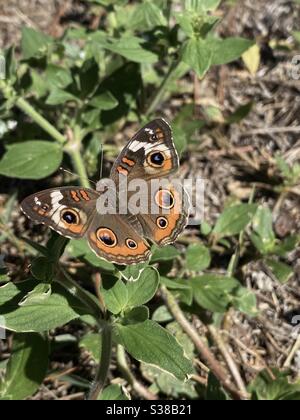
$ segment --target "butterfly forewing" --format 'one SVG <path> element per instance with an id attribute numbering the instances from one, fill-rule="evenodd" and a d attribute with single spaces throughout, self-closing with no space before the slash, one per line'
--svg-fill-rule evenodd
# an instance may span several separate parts
<path id="1" fill-rule="evenodd" d="M 75 187 L 58 188 L 45 190 L 27 197 L 21 204 L 22 211 L 31 219 L 38 223 L 44 224 L 50 227 L 62 235 L 71 238 L 79 238 L 83 236 L 92 220 L 96 211 L 96 202 L 99 195 L 96 191 L 90 189 L 86 189 Z"/>

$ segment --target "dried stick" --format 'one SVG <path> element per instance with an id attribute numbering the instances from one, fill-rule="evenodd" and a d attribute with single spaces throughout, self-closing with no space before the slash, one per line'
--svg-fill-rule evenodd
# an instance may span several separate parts
<path id="1" fill-rule="evenodd" d="M 224 370 L 222 365 L 218 362 L 210 350 L 200 338 L 197 331 L 191 323 L 187 319 L 173 296 L 167 289 L 164 285 L 161 288 L 162 296 L 168 308 L 176 320 L 185 332 L 190 338 L 193 342 L 196 348 L 201 356 L 205 361 L 210 368 L 212 372 L 234 399 L 248 399 L 248 394 L 245 394 L 233 386 L 227 374 Z"/>

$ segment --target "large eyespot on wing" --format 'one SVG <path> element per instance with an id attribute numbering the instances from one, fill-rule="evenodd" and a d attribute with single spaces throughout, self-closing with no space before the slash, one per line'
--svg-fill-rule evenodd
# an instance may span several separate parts
<path id="1" fill-rule="evenodd" d="M 148 261 L 151 255 L 151 251 L 149 245 L 131 229 L 127 229 L 123 234 L 118 236 L 112 229 L 104 224 L 103 224 L 97 228 L 90 229 L 87 234 L 87 238 L 90 246 L 97 256 L 105 259 L 113 263 L 121 265 L 127 265 L 136 264 Z"/>

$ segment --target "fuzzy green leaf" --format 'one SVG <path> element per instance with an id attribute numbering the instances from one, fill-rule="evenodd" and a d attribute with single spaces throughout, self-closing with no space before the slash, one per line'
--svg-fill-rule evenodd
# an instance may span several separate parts
<path id="1" fill-rule="evenodd" d="M 186 254 L 186 266 L 189 270 L 194 271 L 198 271 L 196 272 L 202 271 L 208 268 L 210 264 L 211 260 L 210 252 L 208 248 L 203 245 L 199 244 L 193 244 L 188 247 Z"/>
<path id="2" fill-rule="evenodd" d="M 33 141 L 27 141 L 7 146 L 7 150 L 0 162 L 0 174 L 5 176 L 23 179 L 41 179 L 50 175 L 58 169 L 62 161 L 63 155 L 62 147 L 58 144 L 53 142 L 35 140 Z"/>
<path id="3" fill-rule="evenodd" d="M 6 397 L 11 400 L 21 400 L 32 395 L 37 391 L 43 380 L 46 374 L 48 365 L 48 343 L 46 339 L 40 335 L 30 333 L 32 334 L 18 334 L 14 336 L 12 353 L 8 363 L 4 380 L 0 390 L 0 394 L 3 399 Z"/>
<path id="4" fill-rule="evenodd" d="M 219 237 L 231 236 L 236 235 L 243 231 L 251 221 L 257 209 L 257 205 L 253 204 L 242 204 L 229 207 L 222 213 L 217 222 L 213 231 L 214 234 Z"/>
<path id="5" fill-rule="evenodd" d="M 130 355 L 137 360 L 154 365 L 171 374 L 180 380 L 185 380 L 189 374 L 193 373 L 193 367 L 191 361 L 187 359 L 184 355 L 183 349 L 172 335 L 166 330 L 153 321 L 148 320 L 144 322 L 131 325 L 123 325 L 117 324 L 115 328 L 116 339 L 123 345 Z"/>

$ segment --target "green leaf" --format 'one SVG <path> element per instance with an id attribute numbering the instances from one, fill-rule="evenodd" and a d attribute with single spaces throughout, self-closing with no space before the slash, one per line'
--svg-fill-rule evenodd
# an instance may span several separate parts
<path id="1" fill-rule="evenodd" d="M 126 35 L 119 39 L 114 39 L 113 42 L 104 44 L 104 47 L 109 50 L 124 57 L 129 60 L 134 62 L 141 63 L 155 63 L 158 59 L 156 54 L 142 47 L 141 43 L 145 42 L 140 38 L 128 35 Z"/>
<path id="2" fill-rule="evenodd" d="M 192 38 L 194 34 L 194 29 L 193 25 L 192 16 L 187 12 L 183 13 L 176 13 L 175 16 L 177 22 L 183 31 L 188 37 Z"/>
<path id="3" fill-rule="evenodd" d="M 19 334 L 14 336 L 12 353 L 8 363 L 4 380 L 2 387 L 0 389 L 0 394 L 2 398 L 8 397 L 13 400 L 21 400 L 34 394 L 42 383 L 47 371 L 48 363 L 48 343 L 45 338 L 38 334 Z"/>
<path id="4" fill-rule="evenodd" d="M 255 293 L 248 289 L 243 287 L 239 287 L 235 293 L 232 303 L 235 308 L 251 317 L 257 316 L 258 314 L 257 305 L 257 301 Z"/>
<path id="5" fill-rule="evenodd" d="M 110 312 L 116 315 L 125 310 L 127 306 L 128 298 L 128 291 L 126 286 L 123 282 L 115 277 L 106 275 L 103 278 L 103 285 L 101 289 L 102 294 L 107 308 Z"/>
<path id="6" fill-rule="evenodd" d="M 52 142 L 35 140 L 33 141 L 27 141 L 7 146 L 7 150 L 0 162 L 0 174 L 5 176 L 23 179 L 41 179 L 50 175 L 58 169 L 62 161 L 63 153 L 62 148 L 59 144 Z"/>
<path id="7" fill-rule="evenodd" d="M 49 298 L 51 295 L 52 289 L 50 284 L 48 283 L 39 283 L 33 290 L 29 292 L 20 300 L 19 305 L 19 306 L 32 305 L 37 303 L 41 303 L 45 300 Z"/>
<path id="8" fill-rule="evenodd" d="M 201 223 L 200 230 L 202 235 L 207 236 L 211 233 L 212 229 L 211 225 L 204 221 L 204 222 Z"/>
<path id="9" fill-rule="evenodd" d="M 119 103 L 117 99 L 109 92 L 106 92 L 99 95 L 95 96 L 90 100 L 88 104 L 93 107 L 100 110 L 110 110 L 115 108 L 118 104 Z"/>
<path id="10" fill-rule="evenodd" d="M 98 333 L 88 333 L 81 339 L 78 346 L 84 349 L 88 352 L 89 352 L 93 359 L 98 363 L 100 362 L 101 354 L 102 335 Z"/>
<path id="11" fill-rule="evenodd" d="M 162 393 L 168 396 L 178 399 L 183 396 L 187 397 L 190 399 L 196 399 L 198 396 L 192 381 L 186 381 L 184 382 L 178 379 L 154 366 L 148 364 L 142 363 L 141 366 L 141 370 L 144 377 L 150 382 L 155 384 Z"/>
<path id="12" fill-rule="evenodd" d="M 203 120 L 195 119 L 194 108 L 191 103 L 182 107 L 172 122 L 173 133 L 175 145 L 178 152 L 180 155 L 186 149 L 187 145 L 193 141 L 194 134 L 204 127 L 205 121 Z M 184 66 L 188 66 L 186 64 L 182 63 Z"/>
<path id="13" fill-rule="evenodd" d="M 253 102 L 248 102 L 248 103 L 237 108 L 226 120 L 226 121 L 228 124 L 239 123 L 245 118 L 248 116 L 251 111 L 253 107 Z"/>
<path id="14" fill-rule="evenodd" d="M 243 231 L 251 221 L 257 209 L 257 205 L 253 204 L 242 204 L 229 207 L 222 213 L 217 222 L 213 231 L 214 234 L 221 238 L 221 237 L 237 235 Z"/>
<path id="15" fill-rule="evenodd" d="M 193 293 L 191 285 L 189 281 L 174 279 L 169 279 L 165 277 L 161 277 L 161 281 L 169 290 L 173 290 L 180 301 L 188 305 L 189 307 L 192 303 L 193 299 Z"/>
<path id="16" fill-rule="evenodd" d="M 163 370 L 170 373 L 179 380 L 185 380 L 189 374 L 193 373 L 193 367 L 191 361 L 186 358 L 182 348 L 171 334 L 166 330 L 153 321 L 148 320 L 144 322 L 131 325 L 123 325 L 117 324 L 115 328 L 116 339 L 122 344 L 131 356 L 140 361 L 154 365 Z"/>
<path id="17" fill-rule="evenodd" d="M 293 275 L 294 272 L 292 268 L 288 265 L 279 261 L 274 260 L 269 258 L 265 261 L 267 265 L 281 284 L 285 284 L 290 280 Z"/>
<path id="18" fill-rule="evenodd" d="M 26 295 L 38 285 L 34 279 L 16 284 L 10 283 L 0 287 L 0 326 L 9 330 L 17 332 L 42 332 L 59 327 L 76 318 L 78 318 L 83 314 L 88 313 L 88 310 L 75 298 L 58 285 L 53 285 L 53 294 L 44 300 L 33 301 L 32 303 L 20 306 L 20 304 Z"/>
<path id="19" fill-rule="evenodd" d="M 273 370 L 273 374 L 275 375 L 276 379 L 271 378 L 269 373 L 264 369 L 252 382 L 248 388 L 252 395 L 252 400 L 282 400 L 300 400 L 300 385 L 299 381 L 293 384 L 288 381 L 288 372 L 280 372 L 276 370 Z"/>
<path id="20" fill-rule="evenodd" d="M 121 386 L 116 384 L 112 384 L 105 388 L 98 398 L 98 400 L 114 401 L 115 400 L 129 400 L 129 398 L 124 394 Z"/>
<path id="21" fill-rule="evenodd" d="M 166 328 L 179 343 L 183 348 L 186 356 L 187 357 L 191 360 L 193 360 L 195 356 L 195 346 L 191 339 L 188 336 L 183 330 L 182 328 L 177 321 L 173 321 L 168 324 Z"/>
<path id="22" fill-rule="evenodd" d="M 206 396 L 205 400 L 210 401 L 222 401 L 227 400 L 227 397 L 220 383 L 216 377 L 214 376 L 212 372 L 210 372 L 208 376 L 208 382 L 206 390 Z"/>
<path id="23" fill-rule="evenodd" d="M 22 27 L 22 51 L 24 59 L 28 59 L 32 57 L 46 54 L 48 45 L 52 43 L 52 38 L 46 35 L 31 28 L 27 27 Z"/>
<path id="24" fill-rule="evenodd" d="M 255 234 L 251 236 L 252 241 L 259 251 L 263 254 L 271 253 L 276 245 L 276 238 L 275 234 L 273 230 L 273 226 L 272 213 L 268 207 L 259 206 L 257 210 L 253 219 L 252 226 Z"/>
<path id="25" fill-rule="evenodd" d="M 116 268 L 120 274 L 121 274 L 122 278 L 126 280 L 126 282 L 133 282 L 138 281 L 143 272 L 146 267 L 148 267 L 148 263 L 138 263 L 140 264 L 125 266 L 115 265 Z"/>
<path id="26" fill-rule="evenodd" d="M 183 152 L 187 149 L 188 143 L 188 139 L 186 131 L 182 127 L 173 124 L 172 126 L 173 132 L 174 142 L 176 147 L 177 153 L 178 151 L 179 156 L 181 156 Z"/>
<path id="27" fill-rule="evenodd" d="M 298 44 L 300 44 L 300 31 L 295 31 L 292 33 L 294 37 Z"/>
<path id="28" fill-rule="evenodd" d="M 191 279 L 190 283 L 192 287 L 195 301 L 202 307 L 213 312 L 222 313 L 226 311 L 233 298 L 233 293 L 235 289 L 239 287 L 239 282 L 235 279 L 230 277 L 220 276 L 212 274 L 206 274 L 196 278 Z"/>
<path id="29" fill-rule="evenodd" d="M 96 256 L 87 243 L 86 239 L 79 240 L 71 240 L 67 247 L 67 251 L 72 257 L 79 258 L 83 258 L 85 261 L 94 266 L 97 267 L 105 272 L 114 272 L 115 268 L 113 264 L 106 261 Z"/>
<path id="30" fill-rule="evenodd" d="M 180 254 L 180 253 L 175 247 L 171 246 L 166 246 L 162 248 L 156 248 L 153 254 L 151 259 L 151 263 L 161 262 L 173 260 L 177 258 Z"/>
<path id="31" fill-rule="evenodd" d="M 192 271 L 202 271 L 208 268 L 210 264 L 211 260 L 211 257 L 209 249 L 203 245 L 197 244 L 193 244 L 188 247 L 188 248 L 186 252 L 186 268 Z"/>
<path id="32" fill-rule="evenodd" d="M 155 310 L 152 316 L 152 320 L 157 322 L 160 323 L 168 322 L 174 319 L 172 315 L 169 311 L 167 307 L 164 305 L 162 305 Z"/>
<path id="33" fill-rule="evenodd" d="M 5 73 L 5 77 L 10 80 L 11 83 L 15 83 L 16 79 L 16 67 L 17 65 L 15 57 L 15 47 L 13 46 L 8 48 L 8 49 L 4 51 L 5 65 L 5 70 L 4 68 Z M 2 67 L 1 70 L 3 70 Z"/>
<path id="34" fill-rule="evenodd" d="M 64 68 L 53 64 L 48 64 L 48 65 L 45 72 L 46 80 L 47 85 L 51 88 L 54 86 L 61 89 L 64 89 L 72 83 L 73 81 L 72 77 L 71 72 L 68 68 Z"/>
<path id="35" fill-rule="evenodd" d="M 124 317 L 123 320 L 122 320 L 124 324 L 135 324 L 141 322 L 143 322 L 149 319 L 149 309 L 145 306 L 138 306 L 126 312 Z"/>
<path id="36" fill-rule="evenodd" d="M 127 283 L 126 286 L 128 299 L 127 302 L 127 307 L 131 307 L 143 305 L 152 299 L 156 292 L 158 288 L 159 282 L 159 274 L 157 270 L 152 267 L 147 267 L 142 273 L 138 281 L 132 282 Z"/>
<path id="37" fill-rule="evenodd" d="M 36 258 L 32 261 L 31 272 L 34 277 L 38 280 L 47 283 L 47 282 L 51 282 L 53 280 L 54 272 L 54 267 L 53 262 L 49 261 L 49 259 L 45 257 L 40 257 Z"/>
<path id="38" fill-rule="evenodd" d="M 64 90 L 57 87 L 53 87 L 46 101 L 47 106 L 48 105 L 60 105 L 70 101 L 77 102 L 80 100 L 77 97 L 70 93 Z"/>
<path id="39" fill-rule="evenodd" d="M 300 236 L 298 235 L 291 235 L 279 243 L 276 244 L 273 250 L 273 253 L 277 255 L 282 257 L 286 257 L 286 253 L 287 254 L 292 251 L 297 247 L 300 242 Z"/>
<path id="40" fill-rule="evenodd" d="M 163 14 L 161 9 L 151 0 L 144 0 L 142 4 L 137 5 L 131 18 L 131 23 L 132 29 L 142 29 L 143 31 L 152 29 L 157 26 L 167 26 L 167 21 Z"/>
<path id="41" fill-rule="evenodd" d="M 227 64 L 241 57 L 244 52 L 254 45 L 253 41 L 238 37 L 234 38 L 229 37 L 225 39 L 215 38 L 211 37 L 206 40 L 206 48 L 210 50 L 212 55 L 211 58 L 211 65 L 220 65 Z"/>
<path id="42" fill-rule="evenodd" d="M 185 0 L 185 6 L 186 10 L 190 10 L 195 12 L 212 11 L 216 9 L 219 5 L 221 1 L 222 0 Z"/>
<path id="43" fill-rule="evenodd" d="M 199 39 L 189 39 L 183 48 L 182 56 L 182 60 L 192 68 L 196 72 L 199 77 L 203 77 L 210 67 L 212 63 L 212 52 L 210 48 L 207 48 L 206 41 Z"/>
<path id="44" fill-rule="evenodd" d="M 273 222 L 272 213 L 269 208 L 261 206 L 259 206 L 257 210 L 253 219 L 253 228 L 255 232 L 259 235 L 266 244 L 270 244 L 273 245 L 275 240 L 275 234 L 273 230 Z"/>

